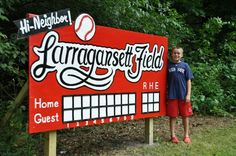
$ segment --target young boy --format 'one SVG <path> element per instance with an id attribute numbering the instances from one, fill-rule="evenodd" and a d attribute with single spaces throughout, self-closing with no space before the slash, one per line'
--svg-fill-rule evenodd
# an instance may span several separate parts
<path id="1" fill-rule="evenodd" d="M 170 118 L 170 125 L 171 139 L 172 143 L 176 143 L 176 145 L 179 141 L 175 133 L 176 120 L 179 115 L 182 116 L 182 119 L 184 127 L 184 137 L 183 141 L 188 144 L 188 143 L 192 143 L 191 142 L 189 135 L 189 117 L 193 114 L 191 105 L 190 101 L 191 95 L 191 80 L 193 79 L 193 75 L 191 70 L 188 64 L 184 62 L 180 61 L 183 56 L 183 49 L 180 47 L 173 47 L 172 49 L 171 56 L 172 62 L 168 61 L 168 97 L 167 110 L 167 114 Z"/>

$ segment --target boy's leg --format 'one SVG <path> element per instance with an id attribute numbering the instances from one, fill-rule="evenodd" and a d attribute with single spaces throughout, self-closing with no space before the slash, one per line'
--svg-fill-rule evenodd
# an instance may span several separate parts
<path id="1" fill-rule="evenodd" d="M 177 143 L 179 142 L 177 137 L 176 136 L 175 132 L 176 122 L 178 114 L 178 100 L 168 100 L 167 111 L 167 115 L 169 116 L 170 120 L 169 119 L 170 124 L 170 128 L 171 138 L 172 143 Z"/>
<path id="2" fill-rule="evenodd" d="M 184 138 L 189 137 L 189 117 L 182 117 L 182 119 L 184 127 Z"/>
<path id="3" fill-rule="evenodd" d="M 175 133 L 175 130 L 177 117 L 170 117 L 170 124 L 171 138 L 171 142 L 177 144 L 179 143 L 179 141 Z"/>
<path id="4" fill-rule="evenodd" d="M 170 127 L 171 137 L 175 137 L 176 136 L 175 132 L 176 122 L 177 118 L 175 117 L 170 117 Z"/>
<path id="5" fill-rule="evenodd" d="M 181 117 L 182 115 L 182 120 L 184 127 L 184 137 L 189 137 L 189 116 L 191 116 L 193 114 L 192 109 L 191 103 L 189 102 L 187 102 L 187 103 L 183 100 L 179 102 L 179 108 Z"/>
<path id="6" fill-rule="evenodd" d="M 178 100 L 168 100 L 167 111 L 167 115 L 169 116 L 170 120 L 170 127 L 171 137 L 174 137 L 175 135 L 175 127 L 178 114 Z"/>
<path id="7" fill-rule="evenodd" d="M 182 117 L 183 121 L 184 129 L 184 137 L 183 141 L 187 144 L 191 143 L 191 140 L 189 136 L 189 117 Z"/>
<path id="8" fill-rule="evenodd" d="M 184 142 L 188 144 L 188 143 L 192 143 L 191 142 L 189 135 L 189 117 L 193 114 L 192 109 L 191 103 L 189 102 L 182 101 L 179 103 L 180 109 L 179 107 L 180 111 L 180 115 L 182 116 L 182 119 L 184 127 Z"/>

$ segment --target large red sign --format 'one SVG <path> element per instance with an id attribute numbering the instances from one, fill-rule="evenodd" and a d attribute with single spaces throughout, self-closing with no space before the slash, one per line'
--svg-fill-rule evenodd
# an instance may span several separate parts
<path id="1" fill-rule="evenodd" d="M 167 54 L 168 48 L 168 39 L 164 37 L 123 30 L 101 26 L 95 26 L 93 19 L 89 15 L 81 14 L 72 25 L 59 28 L 43 33 L 33 35 L 29 37 L 29 132 L 32 133 L 91 125 L 145 118 L 165 115 Z"/>

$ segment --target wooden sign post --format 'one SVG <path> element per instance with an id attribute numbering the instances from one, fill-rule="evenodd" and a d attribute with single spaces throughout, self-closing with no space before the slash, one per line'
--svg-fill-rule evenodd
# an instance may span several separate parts
<path id="1" fill-rule="evenodd" d="M 57 131 L 52 131 L 45 133 L 45 137 L 44 150 L 44 156 L 56 156 L 57 139 Z"/>
<path id="2" fill-rule="evenodd" d="M 148 143 L 150 145 L 154 144 L 153 143 L 153 118 L 145 118 L 145 139 L 146 143 Z"/>

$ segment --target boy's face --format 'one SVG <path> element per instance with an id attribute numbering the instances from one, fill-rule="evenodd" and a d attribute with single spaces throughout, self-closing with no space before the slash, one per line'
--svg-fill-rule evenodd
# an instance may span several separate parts
<path id="1" fill-rule="evenodd" d="M 176 63 L 180 62 L 180 61 L 183 56 L 183 52 L 179 49 L 175 48 L 176 49 L 173 49 L 171 54 L 172 60 L 175 64 Z"/>

